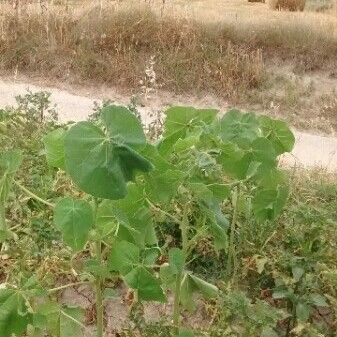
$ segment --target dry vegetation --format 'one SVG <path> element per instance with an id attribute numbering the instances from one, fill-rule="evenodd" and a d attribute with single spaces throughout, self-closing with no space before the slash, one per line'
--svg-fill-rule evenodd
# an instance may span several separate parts
<path id="1" fill-rule="evenodd" d="M 337 9 L 330 6 L 322 14 L 315 11 L 295 12 L 270 11 L 267 3 L 250 3 L 245 0 L 223 0 L 196 1 L 174 0 L 165 2 L 154 0 L 146 4 L 143 0 L 107 1 L 76 1 L 54 0 L 41 6 L 37 4 L 22 5 L 20 10 L 15 10 L 7 3 L 1 3 L 0 26 L 1 39 L 0 50 L 0 69 L 4 72 L 23 72 L 78 82 L 92 80 L 126 89 L 138 88 L 148 62 L 153 59 L 156 76 L 156 84 L 163 89 L 179 93 L 199 94 L 205 92 L 238 102 L 250 97 L 256 100 L 256 92 L 263 92 L 270 84 L 274 70 L 281 66 L 291 65 L 290 71 L 301 74 L 319 71 L 332 78 L 337 75 Z M 309 9 L 319 9 L 325 6 L 316 4 L 306 4 Z M 258 99 L 260 104 L 264 98 Z"/>

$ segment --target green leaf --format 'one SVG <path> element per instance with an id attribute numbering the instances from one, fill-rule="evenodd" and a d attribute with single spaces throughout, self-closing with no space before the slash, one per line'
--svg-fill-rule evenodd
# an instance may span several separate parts
<path id="1" fill-rule="evenodd" d="M 265 138 L 259 137 L 253 141 L 251 145 L 252 149 L 253 156 L 255 161 L 260 162 L 271 162 L 271 163 L 275 162 L 276 158 L 276 156 L 274 148 L 272 144 L 269 140 Z"/>
<path id="2" fill-rule="evenodd" d="M 305 271 L 304 270 L 304 269 L 298 266 L 294 266 L 293 265 L 292 270 L 293 277 L 296 282 L 300 281 L 301 277 L 303 276 Z"/>
<path id="3" fill-rule="evenodd" d="M 309 299 L 312 304 L 318 307 L 329 307 L 329 305 L 326 300 L 325 297 L 319 294 L 315 293 L 311 294 L 310 293 Z"/>
<path id="4" fill-rule="evenodd" d="M 65 159 L 67 171 L 76 184 L 85 192 L 90 194 L 96 197 L 108 199 L 119 199 L 125 197 L 127 190 L 127 182 L 134 179 L 136 171 L 149 172 L 153 168 L 151 163 L 137 152 L 141 146 L 145 146 L 146 142 L 144 134 L 139 121 L 134 115 L 125 108 L 113 106 L 110 106 L 102 110 L 102 120 L 105 128 L 102 130 L 97 126 L 89 122 L 80 122 L 71 127 L 67 133 L 65 139 Z"/>
<path id="5" fill-rule="evenodd" d="M 216 297 L 218 293 L 218 288 L 215 286 L 191 274 L 186 273 L 183 278 L 181 285 L 181 303 L 187 310 L 192 311 L 196 309 L 196 304 L 193 298 L 193 293 L 200 293 L 204 297 L 208 299 Z"/>
<path id="6" fill-rule="evenodd" d="M 37 313 L 34 318 L 34 324 L 38 319 L 40 328 L 44 328 L 48 331 L 50 335 L 60 337 L 79 336 L 83 336 L 83 329 L 84 313 L 82 309 L 76 307 L 62 306 L 56 302 L 52 302 L 48 301 L 39 305 Z"/>
<path id="7" fill-rule="evenodd" d="M 208 189 L 212 192 L 214 197 L 219 201 L 222 201 L 230 197 L 230 189 L 228 185 L 217 183 L 212 183 L 214 184 L 210 184 L 206 185 Z"/>
<path id="8" fill-rule="evenodd" d="M 176 280 L 176 276 L 172 270 L 171 266 L 168 264 L 163 264 L 160 268 L 160 278 L 165 286 L 166 288 L 170 288 L 173 289 Z"/>
<path id="9" fill-rule="evenodd" d="M 177 248 L 173 248 L 169 250 L 169 263 L 172 273 L 177 274 L 178 274 L 182 273 L 184 268 L 185 262 L 185 258 L 184 254 L 182 250 Z"/>
<path id="10" fill-rule="evenodd" d="M 296 306 L 296 316 L 298 320 L 302 322 L 306 322 L 309 319 L 310 315 L 310 307 L 305 303 L 299 302 Z"/>
<path id="11" fill-rule="evenodd" d="M 262 331 L 260 337 L 278 337 L 278 335 L 273 328 L 269 327 L 264 327 Z"/>
<path id="12" fill-rule="evenodd" d="M 255 115 L 251 113 L 243 113 L 238 110 L 233 109 L 227 112 L 223 117 L 220 122 L 220 128 L 219 132 L 222 139 L 225 143 L 227 141 L 234 142 L 240 145 L 245 145 L 250 143 L 258 137 L 259 133 L 259 124 L 257 119 Z"/>
<path id="13" fill-rule="evenodd" d="M 178 335 L 174 336 L 177 337 L 195 337 L 194 333 L 190 330 L 186 330 L 184 329 L 180 331 Z"/>
<path id="14" fill-rule="evenodd" d="M 102 109 L 101 114 L 103 123 L 107 130 L 107 134 L 111 137 L 118 138 L 130 146 L 134 146 L 139 145 L 144 146 L 146 143 L 146 138 L 141 124 L 137 117 L 126 108 L 121 106 L 110 105 Z"/>
<path id="15" fill-rule="evenodd" d="M 295 139 L 294 135 L 285 122 L 279 120 L 275 120 L 270 118 L 266 116 L 261 116 L 259 119 L 262 129 L 264 136 L 271 141 L 274 147 L 276 154 L 279 155 L 286 152 L 291 152 L 293 148 L 295 143 Z"/>
<path id="16" fill-rule="evenodd" d="M 184 174 L 183 172 L 176 170 L 168 170 L 162 173 L 162 172 L 155 170 L 149 174 L 146 178 L 146 191 L 150 199 L 157 202 L 166 203 L 168 202 L 176 195 L 178 188 L 182 181 Z"/>
<path id="17" fill-rule="evenodd" d="M 45 148 L 46 154 L 46 158 L 48 165 L 58 168 L 65 169 L 65 160 L 64 143 L 66 132 L 64 129 L 59 128 L 50 132 L 45 136 L 43 137 L 43 141 Z"/>
<path id="18" fill-rule="evenodd" d="M 144 266 L 139 266 L 132 270 L 126 275 L 124 277 L 125 282 L 127 283 L 129 287 L 138 291 L 138 295 L 140 300 L 165 302 L 166 300 L 163 290 L 162 291 L 160 280 L 150 273 Z"/>
<path id="19" fill-rule="evenodd" d="M 191 131 L 194 127 L 203 123 L 210 124 L 217 117 L 218 111 L 214 109 L 198 109 L 191 107 L 186 107 L 177 106 L 169 108 L 166 112 L 166 117 L 164 125 L 164 138 L 177 132 L 181 132 L 181 137 L 185 137 L 186 131 Z"/>
<path id="20" fill-rule="evenodd" d="M 0 154 L 0 172 L 1 176 L 0 183 L 0 201 L 3 205 L 5 203 L 8 197 L 14 176 L 21 164 L 22 160 L 22 155 L 21 151 L 17 150 L 9 150 L 11 151 L 4 152 Z"/>
<path id="21" fill-rule="evenodd" d="M 54 209 L 54 222 L 57 228 L 62 232 L 63 238 L 66 244 L 70 246 L 73 250 L 77 251 L 82 250 L 88 239 L 89 232 L 93 226 L 93 216 L 92 209 L 89 203 L 83 200 L 78 200 L 70 198 L 62 198 L 56 205 Z"/>
<path id="22" fill-rule="evenodd" d="M 96 220 L 96 226 L 102 239 L 107 236 L 112 235 L 116 236 L 119 240 L 123 240 L 134 243 L 138 245 L 142 245 L 142 234 L 130 224 L 130 220 L 127 214 L 122 210 L 116 206 L 114 201 L 108 200 L 104 200 L 99 206 L 97 211 Z"/>
<path id="23" fill-rule="evenodd" d="M 272 220 L 276 218 L 281 212 L 286 203 L 288 196 L 289 192 L 287 186 L 278 185 L 274 188 L 259 188 L 256 193 L 253 199 L 253 211 L 255 216 L 258 221 Z"/>
<path id="24" fill-rule="evenodd" d="M 32 322 L 32 315 L 28 313 L 28 309 L 25 304 L 26 302 L 20 293 L 14 290 L 10 289 L 0 289 L 0 337 L 12 337 L 14 334 L 18 336 L 22 336 L 26 330 L 28 325 Z"/>
<path id="25" fill-rule="evenodd" d="M 134 243 L 142 248 L 146 245 L 153 245 L 157 244 L 157 239 L 152 219 L 151 213 L 145 199 L 142 186 L 131 183 L 127 187 L 128 194 L 124 199 L 104 202 L 98 207 L 98 227 L 106 234 L 110 232 L 109 228 L 113 229 L 119 239 L 129 241 Z M 118 226 L 116 228 L 116 222 Z"/>
<path id="26" fill-rule="evenodd" d="M 124 241 L 119 242 L 115 242 L 112 247 L 108 262 L 108 265 L 111 270 L 117 271 L 124 275 L 128 274 L 132 270 L 135 265 L 139 263 L 140 257 L 140 252 L 138 247 L 131 243 Z"/>

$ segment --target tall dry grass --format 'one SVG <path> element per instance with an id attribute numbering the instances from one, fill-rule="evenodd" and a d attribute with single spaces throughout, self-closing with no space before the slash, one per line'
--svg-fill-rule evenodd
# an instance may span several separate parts
<path id="1" fill-rule="evenodd" d="M 143 76 L 146 64 L 150 58 L 154 57 L 155 63 L 154 67 L 159 85 L 164 89 L 180 92 L 212 92 L 224 97 L 234 97 L 250 90 L 264 85 L 266 77 L 265 63 L 272 59 L 282 62 L 292 62 L 300 70 L 331 69 L 336 66 L 337 45 L 335 36 L 328 35 L 323 31 L 299 23 L 290 25 L 286 20 L 268 25 L 246 25 L 236 21 L 204 22 L 182 16 L 165 14 L 150 6 L 121 6 L 113 3 L 103 6 L 85 2 L 78 8 L 60 0 L 61 4 L 51 5 L 44 11 L 36 7 L 23 7 L 20 13 L 13 11 L 11 7 L 2 4 L 0 18 L 0 70 L 5 71 L 11 70 L 29 72 L 52 77 L 99 81 L 126 88 L 137 88 Z"/>

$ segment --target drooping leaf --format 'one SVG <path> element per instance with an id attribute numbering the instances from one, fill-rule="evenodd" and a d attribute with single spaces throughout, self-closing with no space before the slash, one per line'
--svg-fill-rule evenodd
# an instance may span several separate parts
<path id="1" fill-rule="evenodd" d="M 216 297 L 218 293 L 218 288 L 215 286 L 189 273 L 186 273 L 183 278 L 181 286 L 181 303 L 187 310 L 191 311 L 195 310 L 196 306 L 195 300 L 193 296 L 195 293 L 199 293 L 204 297 L 208 299 Z"/>
<path id="2" fill-rule="evenodd" d="M 22 295 L 20 292 L 12 289 L 0 289 L 0 337 L 12 337 L 13 335 L 22 336 L 26 330 L 28 325 L 32 322 L 32 315 L 28 311 L 28 309 L 25 304 L 26 302 Z"/>
<path id="3" fill-rule="evenodd" d="M 151 163 L 137 152 L 140 146 L 145 146 L 146 142 L 144 134 L 139 121 L 134 115 L 125 108 L 113 106 L 108 106 L 102 110 L 101 115 L 105 129 L 103 130 L 97 126 L 89 122 L 80 122 L 71 127 L 67 133 L 65 139 L 65 160 L 67 171 L 76 184 L 84 191 L 96 197 L 108 199 L 119 199 L 125 197 L 127 190 L 127 182 L 133 180 L 134 176 L 137 171 L 148 172 L 153 168 Z"/>
<path id="4" fill-rule="evenodd" d="M 274 147 L 276 154 L 279 155 L 286 152 L 291 152 L 293 148 L 295 143 L 295 139 L 294 135 L 285 122 L 278 120 L 272 119 L 266 116 L 261 116 L 259 119 L 264 136 L 271 141 Z"/>
<path id="5" fill-rule="evenodd" d="M 253 199 L 253 211 L 256 219 L 260 221 L 271 220 L 275 219 L 281 212 L 286 203 L 289 194 L 288 187 L 284 185 L 279 185 L 273 188 L 261 188 L 257 190 Z"/>
<path id="6" fill-rule="evenodd" d="M 64 143 L 66 132 L 64 129 L 59 128 L 50 132 L 43 138 L 43 142 L 45 147 L 46 154 L 46 158 L 48 165 L 58 168 L 65 169 L 65 160 Z"/>
<path id="7" fill-rule="evenodd" d="M 111 233 L 110 228 L 117 228 L 116 234 L 119 239 L 129 241 L 137 245 L 142 248 L 146 245 L 154 245 L 157 243 L 157 239 L 150 211 L 143 192 L 143 186 L 140 184 L 129 183 L 127 190 L 128 192 L 126 198 L 119 200 L 112 200 L 104 202 L 98 207 L 98 227 L 102 229 L 104 233 Z"/>
<path id="8" fill-rule="evenodd" d="M 124 278 L 125 282 L 127 283 L 129 287 L 138 291 L 138 295 L 140 300 L 148 301 L 152 301 L 165 302 L 166 300 L 163 290 L 162 291 L 160 280 L 152 274 L 143 266 L 138 266 L 130 271 Z"/>
<path id="9" fill-rule="evenodd" d="M 3 205 L 5 203 L 8 197 L 10 190 L 13 178 L 16 172 L 20 166 L 22 161 L 22 155 L 21 151 L 17 150 L 10 150 L 0 154 L 0 171 L 1 175 L 0 184 L 0 201 Z"/>
<path id="10" fill-rule="evenodd" d="M 89 233 L 93 226 L 93 214 L 92 209 L 89 203 L 83 200 L 78 200 L 70 198 L 62 198 L 56 205 L 54 211 L 54 222 L 57 228 L 62 232 L 63 238 L 66 244 L 70 246 L 74 251 L 82 250 L 86 242 L 87 242 Z"/>
<path id="11" fill-rule="evenodd" d="M 133 244 L 129 242 L 124 241 L 114 242 L 108 261 L 108 265 L 111 270 L 117 271 L 124 275 L 128 274 L 132 270 L 135 265 L 139 263 L 140 257 L 140 251 L 138 247 Z"/>
<path id="12" fill-rule="evenodd" d="M 202 213 L 206 215 L 207 219 L 208 219 L 207 224 L 209 228 L 209 233 L 213 236 L 215 248 L 218 250 L 225 249 L 226 251 L 228 244 L 228 237 L 227 233 L 229 226 L 229 222 L 227 217 L 223 213 L 220 206 L 220 202 L 222 201 L 222 198 L 229 196 L 229 189 L 224 186 L 218 184 L 214 185 L 207 185 L 200 183 L 190 183 L 189 186 L 194 195 Z"/>

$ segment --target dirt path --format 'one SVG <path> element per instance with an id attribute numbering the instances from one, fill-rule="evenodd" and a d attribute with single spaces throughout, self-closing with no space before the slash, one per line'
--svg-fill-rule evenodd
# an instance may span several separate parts
<path id="1" fill-rule="evenodd" d="M 91 112 L 95 101 L 100 103 L 103 96 L 97 91 L 90 90 L 90 92 L 74 89 L 70 91 L 47 87 L 40 87 L 36 85 L 18 82 L 0 80 L 0 107 L 15 104 L 15 96 L 26 93 L 27 89 L 34 91 L 44 90 L 50 92 L 52 103 L 57 105 L 60 121 L 78 121 L 86 119 Z M 329 171 L 333 171 L 337 170 L 337 138 L 311 134 L 294 130 L 296 138 L 296 144 L 292 153 L 282 158 L 282 162 L 288 165 L 307 168 L 318 167 L 327 169 Z M 150 116 L 156 111 L 168 104 L 167 97 L 159 100 L 152 101 L 144 107 L 139 109 L 145 123 L 149 123 L 153 117 Z M 128 104 L 129 98 L 124 97 L 112 91 L 109 94 L 109 98 L 120 104 Z M 198 105 L 209 105 L 210 98 L 197 102 Z M 187 104 L 178 100 L 170 102 L 177 104 Z M 72 93 L 73 90 L 80 92 L 80 96 Z M 93 92 L 97 94 L 94 99 Z"/>

